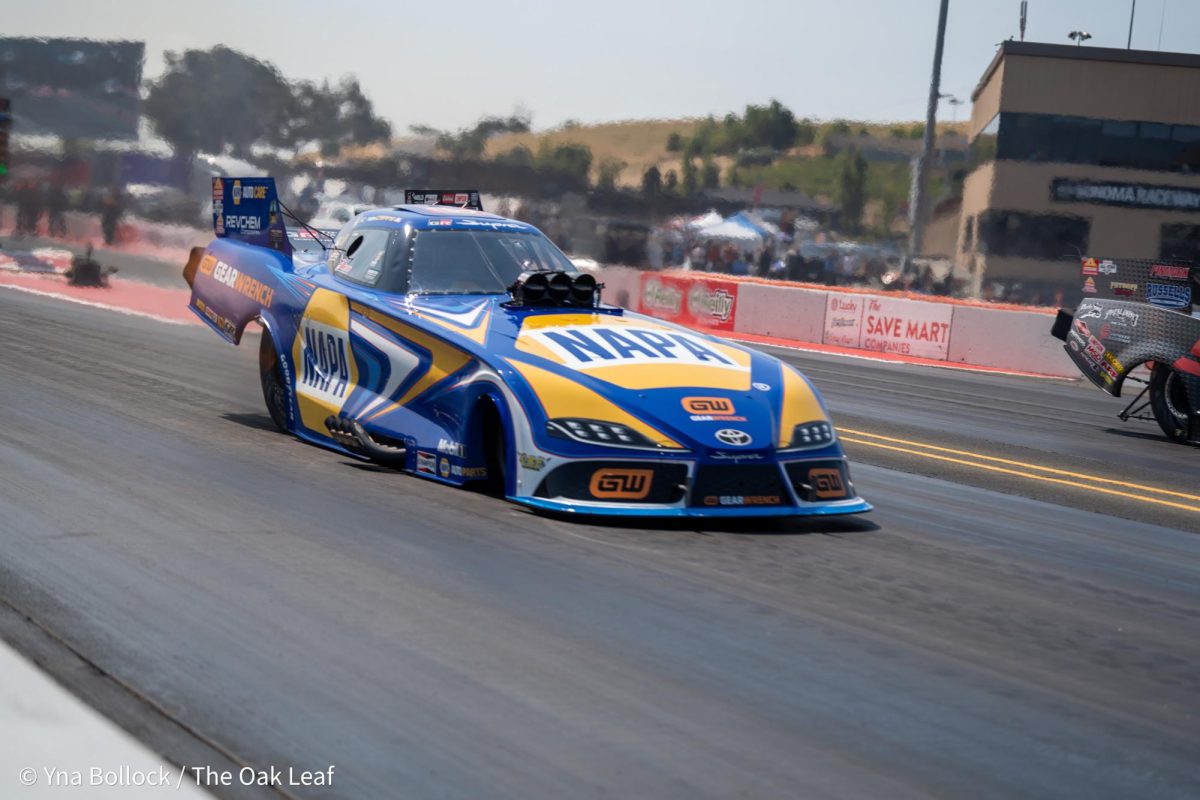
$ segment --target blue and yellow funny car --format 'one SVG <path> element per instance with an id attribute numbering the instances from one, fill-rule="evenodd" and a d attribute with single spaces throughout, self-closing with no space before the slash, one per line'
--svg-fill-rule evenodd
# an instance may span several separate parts
<path id="1" fill-rule="evenodd" d="M 871 509 L 856 493 L 837 435 L 817 391 L 799 371 L 765 354 L 602 303 L 594 276 L 577 272 L 559 249 L 533 226 L 483 212 L 477 191 L 409 191 L 404 205 L 361 212 L 336 233 L 288 228 L 271 178 L 214 179 L 214 242 L 194 250 L 185 269 L 193 311 L 219 335 L 238 345 L 249 322 L 261 324 L 260 373 L 267 408 L 277 427 L 311 443 L 388 465 L 426 479 L 456 485 L 478 483 L 513 502 L 551 512 L 650 517 L 734 517 L 852 514 Z"/>

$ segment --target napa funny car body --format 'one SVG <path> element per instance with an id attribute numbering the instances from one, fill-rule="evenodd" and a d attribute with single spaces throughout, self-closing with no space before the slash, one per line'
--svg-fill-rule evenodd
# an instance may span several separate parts
<path id="1" fill-rule="evenodd" d="M 856 493 L 836 433 L 816 390 L 800 372 L 771 356 L 602 303 L 593 276 L 575 273 L 569 260 L 533 226 L 482 212 L 476 191 L 410 192 L 406 205 L 361 212 L 339 231 L 287 230 L 271 179 L 214 180 L 214 221 L 218 239 L 194 251 L 185 270 L 193 311 L 221 337 L 238 344 L 249 322 L 261 323 L 260 375 L 268 410 L 278 426 L 301 439 L 448 484 L 484 483 L 514 502 L 549 511 L 641 516 L 777 516 L 856 513 L 871 509 Z"/>

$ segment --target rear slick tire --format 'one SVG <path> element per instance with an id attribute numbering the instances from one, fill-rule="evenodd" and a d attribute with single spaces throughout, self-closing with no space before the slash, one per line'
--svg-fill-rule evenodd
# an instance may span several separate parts
<path id="1" fill-rule="evenodd" d="M 259 357 L 261 386 L 266 407 L 273 422 L 281 432 L 288 433 L 287 416 L 288 393 L 282 377 L 278 355 L 270 332 L 264 328 L 262 332 Z"/>
<path id="2" fill-rule="evenodd" d="M 1156 363 L 1152 369 L 1149 387 L 1151 408 L 1154 416 L 1167 438 L 1177 443 L 1184 444 L 1188 442 L 1189 413 L 1191 410 L 1184 382 L 1176 371 L 1166 364 Z"/>

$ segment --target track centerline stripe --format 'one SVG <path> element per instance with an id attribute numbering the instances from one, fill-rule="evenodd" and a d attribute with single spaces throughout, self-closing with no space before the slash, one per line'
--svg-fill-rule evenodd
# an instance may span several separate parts
<path id="1" fill-rule="evenodd" d="M 891 437 L 852 429 L 839 428 L 839 431 L 856 436 L 862 436 L 920 449 L 968 457 L 977 460 L 1009 465 L 1035 471 L 1075 478 L 1094 483 L 1100 483 L 1188 500 L 1200 502 L 1200 496 L 1176 491 L 1056 468 L 962 450 Z M 859 441 L 858 443 L 867 444 L 872 443 Z"/>
<path id="2" fill-rule="evenodd" d="M 892 451 L 901 452 L 940 461 L 948 462 L 983 470 L 1021 477 L 1045 483 L 1052 483 L 1071 487 L 1087 492 L 1101 493 L 1192 512 L 1200 513 L 1200 507 L 1108 488 L 1084 484 L 1074 481 L 980 463 L 892 445 L 847 437 L 843 437 L 843 441 Z"/>

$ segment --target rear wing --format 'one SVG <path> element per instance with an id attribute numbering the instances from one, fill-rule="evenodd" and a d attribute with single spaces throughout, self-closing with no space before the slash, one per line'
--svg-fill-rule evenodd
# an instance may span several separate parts
<path id="1" fill-rule="evenodd" d="M 283 221 L 274 179 L 269 177 L 239 178 L 215 177 L 212 182 L 213 218 L 214 232 L 217 237 L 239 240 L 245 243 L 281 251 L 290 258 L 293 250 Z"/>
<path id="2" fill-rule="evenodd" d="M 1084 257 L 1081 261 L 1082 290 L 1084 299 L 1108 299 L 1149 304 L 1165 309 L 1191 314 L 1197 293 L 1200 289 L 1200 265 L 1182 260 L 1111 259 Z"/>
<path id="3" fill-rule="evenodd" d="M 471 189 L 410 189 L 405 191 L 405 205 L 437 205 L 458 207 L 482 211 L 483 209 L 479 191 Z"/>

